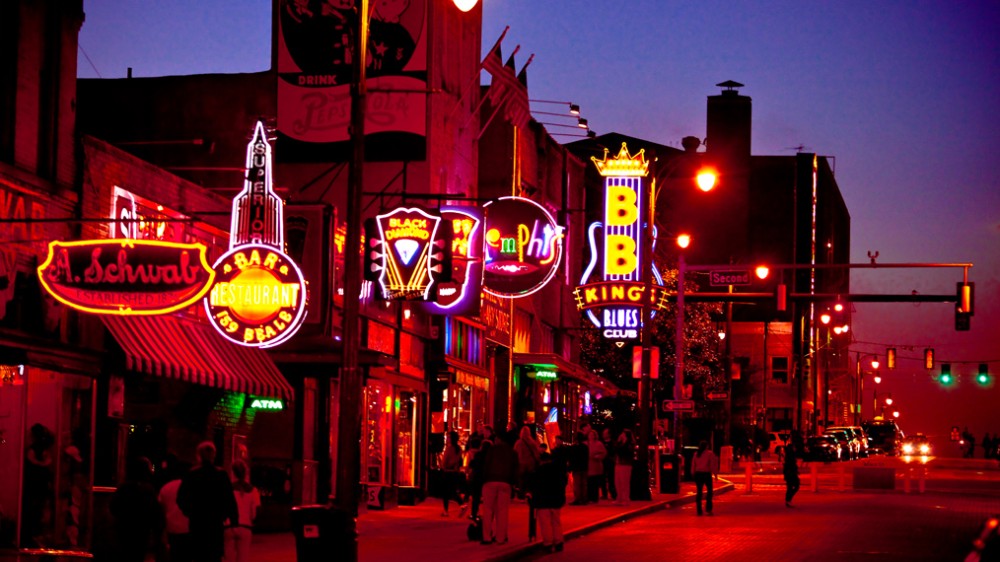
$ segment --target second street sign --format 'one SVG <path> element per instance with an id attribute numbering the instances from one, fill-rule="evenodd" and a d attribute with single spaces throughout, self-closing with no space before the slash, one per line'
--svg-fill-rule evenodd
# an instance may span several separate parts
<path id="1" fill-rule="evenodd" d="M 712 271 L 710 274 L 710 285 L 715 287 L 732 285 L 745 286 L 750 285 L 750 270 L 725 270 L 723 271 Z"/>

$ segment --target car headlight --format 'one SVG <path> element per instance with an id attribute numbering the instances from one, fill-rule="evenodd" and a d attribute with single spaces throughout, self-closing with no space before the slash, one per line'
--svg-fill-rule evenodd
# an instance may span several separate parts
<path id="1" fill-rule="evenodd" d="M 921 454 L 925 455 L 929 454 L 930 450 L 930 446 L 926 444 L 921 444 L 920 449 Z"/>
<path id="2" fill-rule="evenodd" d="M 912 454 L 914 449 L 912 444 L 907 443 L 903 445 L 903 452 L 906 454 Z"/>

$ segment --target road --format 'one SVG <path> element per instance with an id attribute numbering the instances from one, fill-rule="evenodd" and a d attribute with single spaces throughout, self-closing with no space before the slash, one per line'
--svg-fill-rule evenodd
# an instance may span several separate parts
<path id="1" fill-rule="evenodd" d="M 796 508 L 784 507 L 782 485 L 760 482 L 749 496 L 741 488 L 716 497 L 715 516 L 698 517 L 692 504 L 634 519 L 567 542 L 563 553 L 557 555 L 560 561 L 618 560 L 641 561 L 681 560 L 716 561 L 807 561 L 811 562 L 852 560 L 905 561 L 961 561 L 968 551 L 973 537 L 987 514 L 1000 512 L 1000 488 L 986 493 L 929 492 L 925 494 L 900 494 L 896 492 L 811 492 L 804 486 L 795 499 Z M 529 559 L 547 558 L 541 554 Z"/>

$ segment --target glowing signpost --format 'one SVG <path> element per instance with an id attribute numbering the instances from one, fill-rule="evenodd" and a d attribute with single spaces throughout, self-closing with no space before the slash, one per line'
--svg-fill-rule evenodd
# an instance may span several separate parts
<path id="1" fill-rule="evenodd" d="M 643 255 L 642 211 L 646 192 L 643 180 L 648 173 L 649 164 L 645 159 L 643 150 L 631 156 L 624 142 L 617 156 L 609 159 L 606 150 L 603 161 L 592 158 L 599 172 L 605 179 L 605 221 L 591 224 L 588 235 L 591 248 L 591 259 L 575 292 L 578 307 L 602 333 L 607 338 L 614 340 L 634 340 L 639 338 L 643 323 L 642 314 L 644 304 L 649 303 L 655 310 L 666 307 L 669 296 L 662 287 L 662 280 L 650 257 Z M 651 268 L 656 284 L 647 288 L 644 280 L 644 268 Z"/>
<path id="2" fill-rule="evenodd" d="M 532 200 L 520 197 L 508 196 L 491 202 L 484 206 L 486 211 L 485 248 L 483 290 L 496 296 L 508 298 L 518 298 L 530 295 L 544 287 L 555 274 L 562 254 L 564 230 L 562 226 L 558 226 L 550 213 L 543 207 Z"/>
<path id="3" fill-rule="evenodd" d="M 483 272 L 483 243 L 482 239 L 483 213 L 479 207 L 446 207 L 440 207 L 440 213 L 443 223 L 442 229 L 450 230 L 452 271 L 450 280 L 437 283 L 434 298 L 424 303 L 426 310 L 432 314 L 475 315 L 479 312 Z"/>
<path id="4" fill-rule="evenodd" d="M 206 261 L 206 247 L 201 244 L 185 244 L 152 240 L 106 239 L 67 242 L 59 241 L 50 242 L 47 258 L 37 269 L 40 282 L 45 290 L 58 301 L 80 311 L 98 314 L 139 315 L 165 314 L 187 307 L 201 299 L 210 288 L 215 274 Z"/>
<path id="5" fill-rule="evenodd" d="M 265 348 L 275 346 L 287 340 L 298 330 L 305 318 L 306 302 L 306 283 L 301 271 L 295 262 L 284 253 L 283 203 L 273 191 L 271 183 L 271 149 L 263 122 L 257 122 L 252 139 L 247 148 L 246 177 L 243 190 L 233 199 L 229 251 L 217 260 L 214 266 L 216 281 L 204 303 L 209 320 L 219 333 L 234 343 L 247 346 Z"/>
<path id="6" fill-rule="evenodd" d="M 366 231 L 366 278 L 377 281 L 381 288 L 380 297 L 387 300 L 429 300 L 432 296 L 432 289 L 437 281 L 450 278 L 451 272 L 449 240 L 446 230 L 441 228 L 442 218 L 419 208 L 408 208 L 402 207 L 378 216 L 367 222 Z"/>

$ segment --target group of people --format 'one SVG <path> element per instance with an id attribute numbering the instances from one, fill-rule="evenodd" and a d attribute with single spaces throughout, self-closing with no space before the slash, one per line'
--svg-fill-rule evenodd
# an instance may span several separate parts
<path id="1" fill-rule="evenodd" d="M 260 504 L 259 491 L 250 484 L 248 468 L 244 460 L 235 460 L 232 465 L 232 480 L 223 469 L 215 467 L 216 449 L 213 443 L 206 441 L 197 447 L 198 466 L 190 470 L 179 464 L 166 467 L 168 481 L 157 490 L 154 484 L 154 467 L 148 458 L 138 457 L 129 461 L 125 480 L 117 489 L 111 499 L 110 509 L 114 522 L 114 539 L 107 552 L 94 552 L 101 558 L 118 562 L 142 562 L 152 553 L 173 562 L 248 562 L 253 522 Z"/>
<path id="2" fill-rule="evenodd" d="M 994 458 L 1000 459 L 1000 434 L 994 434 L 997 436 L 992 438 L 989 432 L 985 433 L 981 442 L 981 446 L 983 449 L 983 458 L 987 459 Z M 976 440 L 974 435 L 966 428 L 962 431 L 962 442 L 964 446 L 963 457 L 968 458 L 975 458 L 976 454 Z"/>
<path id="3" fill-rule="evenodd" d="M 506 431 L 496 434 L 491 426 L 485 425 L 470 435 L 463 452 L 458 432 L 449 433 L 441 464 L 444 477 L 443 508 L 442 516 L 448 516 L 450 503 L 458 503 L 461 517 L 471 505 L 470 519 L 481 522 L 481 544 L 505 544 L 508 539 L 508 518 L 510 502 L 515 499 L 528 501 L 534 511 L 537 525 L 544 545 L 554 551 L 562 550 L 563 540 L 560 509 L 566 504 L 566 490 L 572 477 L 575 506 L 610 498 L 618 503 L 628 503 L 632 463 L 635 456 L 635 443 L 631 430 L 625 430 L 612 439 L 610 430 L 605 430 L 603 440 L 588 425 L 580 429 L 571 445 L 559 441 L 552 450 L 535 436 L 530 427 L 511 424 Z"/>

